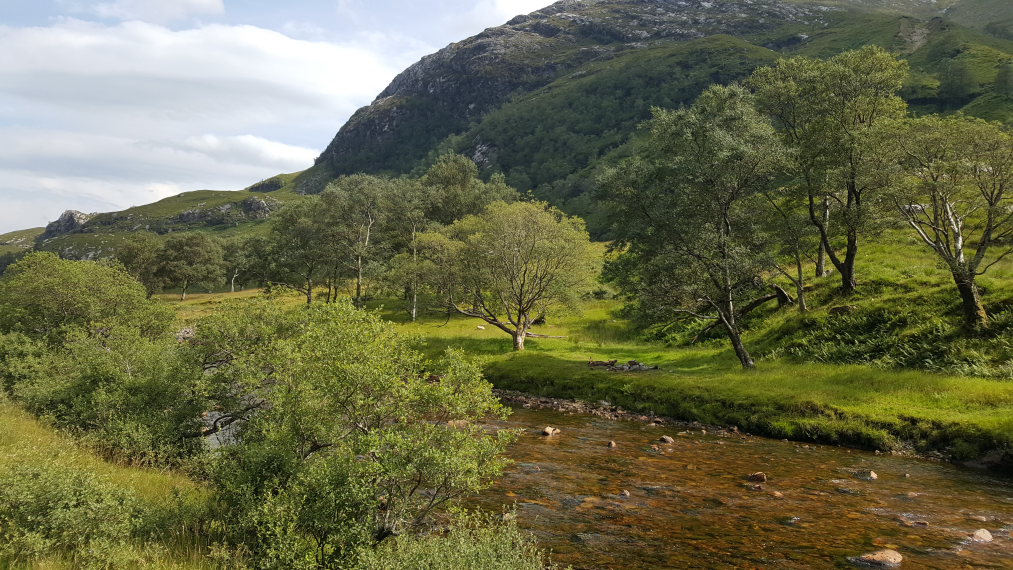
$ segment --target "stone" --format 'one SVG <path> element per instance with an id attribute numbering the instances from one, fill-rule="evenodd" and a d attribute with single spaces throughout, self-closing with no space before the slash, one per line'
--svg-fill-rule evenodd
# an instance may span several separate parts
<path id="1" fill-rule="evenodd" d="M 877 567 L 895 567 L 900 565 L 903 560 L 903 556 L 897 551 L 890 549 L 886 549 L 866 554 L 850 559 L 854 562 L 865 565 Z"/>
<path id="2" fill-rule="evenodd" d="M 749 481 L 761 483 L 767 482 L 767 475 L 763 472 L 756 472 L 751 474 L 747 477 Z"/>
<path id="3" fill-rule="evenodd" d="M 974 542 L 984 543 L 988 543 L 993 541 L 993 535 L 986 529 L 978 529 L 972 534 L 971 539 Z"/>
<path id="4" fill-rule="evenodd" d="M 550 426 L 546 426 L 542 431 L 542 435 L 547 436 L 554 436 L 560 433 L 560 429 Z"/>
<path id="5" fill-rule="evenodd" d="M 967 517 L 971 520 L 979 522 L 988 522 L 988 518 L 982 515 L 974 515 Z"/>
<path id="6" fill-rule="evenodd" d="M 613 448 L 617 447 L 617 443 L 614 441 L 609 441 L 606 447 Z"/>
<path id="7" fill-rule="evenodd" d="M 481 325 L 477 325 L 476 328 L 478 330 L 485 330 L 485 326 Z"/>
<path id="8" fill-rule="evenodd" d="M 779 499 L 784 498 L 784 494 L 778 491 L 774 491 L 773 493 L 772 491 L 772 496 Z"/>
<path id="9" fill-rule="evenodd" d="M 871 481 L 877 480 L 879 478 L 877 472 L 869 470 L 865 471 L 858 472 L 856 476 L 860 479 Z"/>
<path id="10" fill-rule="evenodd" d="M 664 435 L 659 438 L 660 442 L 668 444 L 671 444 L 675 442 L 674 438 L 668 435 Z"/>
<path id="11" fill-rule="evenodd" d="M 624 490 L 621 491 L 620 496 L 625 497 L 630 497 L 630 495 L 631 495 L 629 491 L 624 489 Z"/>

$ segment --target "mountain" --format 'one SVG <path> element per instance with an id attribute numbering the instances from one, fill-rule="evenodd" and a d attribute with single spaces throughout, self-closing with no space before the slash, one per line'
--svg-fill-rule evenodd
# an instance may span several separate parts
<path id="1" fill-rule="evenodd" d="M 914 72 L 908 97 L 923 110 L 967 108 L 970 113 L 1007 120 L 1008 106 L 989 99 L 999 62 L 1013 58 L 1013 43 L 984 31 L 1013 16 L 1013 3 L 1002 0 L 831 0 L 823 2 L 795 0 L 565 0 L 442 49 L 403 71 L 370 105 L 358 111 L 340 130 L 313 167 L 296 181 L 299 192 L 316 193 L 332 177 L 357 172 L 404 174 L 420 167 L 441 151 L 458 151 L 473 157 L 488 171 L 501 171 L 521 190 L 564 183 L 566 189 L 543 188 L 539 193 L 555 201 L 581 195 L 586 184 L 566 180 L 623 143 L 654 106 L 676 106 L 690 101 L 709 83 L 736 80 L 780 55 L 804 54 L 823 57 L 873 42 L 910 58 Z M 949 63 L 969 68 L 973 83 L 967 102 L 940 104 L 938 93 Z"/>
<path id="2" fill-rule="evenodd" d="M 280 204 L 322 190 L 334 177 L 359 172 L 399 175 L 420 172 L 441 153 L 456 152 L 474 158 L 486 176 L 501 171 L 511 185 L 588 218 L 591 231 L 602 237 L 604 229 L 590 192 L 598 168 L 627 154 L 637 142 L 637 128 L 654 106 L 672 108 L 691 102 L 708 84 L 736 81 L 779 57 L 799 54 L 822 58 L 869 44 L 882 45 L 910 62 L 912 72 L 903 93 L 915 112 L 962 111 L 978 116 L 1013 123 L 1013 86 L 996 86 L 999 67 L 1013 60 L 1013 33 L 1004 26 L 1013 21 L 1013 2 L 1006 0 L 565 0 L 443 48 L 405 70 L 368 106 L 354 113 L 308 171 L 275 177 L 238 192 L 197 191 L 121 212 L 96 215 L 65 231 L 45 232 L 36 245 L 71 256 L 98 255 L 114 248 L 130 231 L 213 231 L 225 236 L 260 231 L 265 217 Z"/>

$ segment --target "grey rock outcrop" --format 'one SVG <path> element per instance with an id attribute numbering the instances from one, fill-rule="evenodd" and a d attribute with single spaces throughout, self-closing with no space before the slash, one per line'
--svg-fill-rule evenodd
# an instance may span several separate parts
<path id="1" fill-rule="evenodd" d="M 40 239 L 46 239 L 60 235 L 71 233 L 82 228 L 87 221 L 91 219 L 95 214 L 87 214 L 74 210 L 65 210 L 57 220 L 49 223 L 46 228 Z"/>

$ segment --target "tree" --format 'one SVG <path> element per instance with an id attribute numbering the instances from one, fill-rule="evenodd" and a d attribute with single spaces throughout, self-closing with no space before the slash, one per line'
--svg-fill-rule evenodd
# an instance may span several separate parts
<path id="1" fill-rule="evenodd" d="M 773 264 L 778 272 L 790 281 L 794 287 L 796 296 L 795 300 L 800 312 L 807 312 L 805 265 L 812 261 L 819 265 L 819 257 L 821 252 L 819 235 L 809 219 L 808 212 L 798 201 L 790 189 L 780 186 L 762 193 L 765 208 L 756 212 L 763 226 L 764 239 L 773 255 Z"/>
<path id="2" fill-rule="evenodd" d="M 422 177 L 421 182 L 428 190 L 426 218 L 446 225 L 470 215 L 478 214 L 487 206 L 495 201 L 515 201 L 518 196 L 516 190 L 508 186 L 502 176 L 494 176 L 489 183 L 484 183 L 478 176 L 478 168 L 472 160 L 462 155 L 448 154 L 439 157 Z"/>
<path id="3" fill-rule="evenodd" d="M 383 240 L 385 227 L 390 219 L 390 201 L 396 189 L 394 182 L 388 179 L 364 174 L 359 174 L 341 178 L 331 184 L 320 196 L 320 205 L 328 220 L 325 239 L 332 250 L 332 258 L 336 263 L 332 279 L 350 273 L 355 282 L 354 304 L 359 308 L 363 307 L 364 281 L 368 273 L 372 273 L 382 257 L 385 244 Z"/>
<path id="4" fill-rule="evenodd" d="M 138 232 L 130 235 L 130 241 L 115 250 L 115 256 L 124 266 L 129 273 L 145 286 L 149 297 L 162 290 L 165 284 L 163 276 L 159 274 L 162 250 L 162 241 L 157 235 L 151 232 Z"/>
<path id="5" fill-rule="evenodd" d="M 223 263 L 226 270 L 226 276 L 230 285 L 230 291 L 234 293 L 238 284 L 242 287 L 251 282 L 255 282 L 259 279 L 263 282 L 267 277 L 267 267 L 269 263 L 268 247 L 266 238 L 259 236 L 251 236 L 246 238 L 235 238 L 227 240 L 222 243 L 223 253 Z"/>
<path id="6" fill-rule="evenodd" d="M 246 398 L 265 401 L 236 431 L 234 443 L 223 448 L 211 467 L 211 479 L 218 487 L 221 498 L 259 556 L 281 567 L 346 568 L 359 549 L 370 548 L 392 536 L 424 530 L 435 512 L 486 485 L 506 464 L 500 455 L 513 433 L 491 433 L 472 422 L 490 416 L 505 414 L 476 365 L 453 352 L 432 369 L 412 346 L 412 341 L 372 314 L 354 309 L 350 303 L 333 303 L 300 310 L 260 341 L 242 342 L 227 363 L 220 364 L 213 374 L 222 374 L 245 386 Z M 217 325 L 199 328 L 194 344 L 199 347 L 206 331 L 223 330 L 246 336 L 245 328 L 214 317 Z M 258 314 L 241 322 L 258 322 Z M 266 333 L 271 327 L 261 326 L 254 329 Z"/>
<path id="7" fill-rule="evenodd" d="M 217 239 L 198 232 L 190 232 L 171 236 L 166 239 L 159 255 L 159 264 L 157 274 L 166 284 L 175 285 L 181 290 L 180 298 L 185 300 L 187 292 L 195 284 L 210 288 L 224 282 L 224 264 L 222 247 Z"/>
<path id="8" fill-rule="evenodd" d="M 688 109 L 673 111 L 657 109 L 648 124 L 649 139 L 636 156 L 605 172 L 601 180 L 602 198 L 610 205 L 620 257 L 612 272 L 625 292 L 654 307 L 663 315 L 689 315 L 718 322 L 723 328 L 743 368 L 755 365 L 741 338 L 740 307 L 762 287 L 762 279 L 771 266 L 755 212 L 763 207 L 762 193 L 771 189 L 783 162 L 783 151 L 771 123 L 753 108 L 750 94 L 741 87 L 712 86 Z"/>
<path id="9" fill-rule="evenodd" d="M 420 293 L 424 288 L 432 269 L 433 264 L 423 256 L 420 236 L 436 223 L 426 217 L 427 189 L 415 180 L 400 180 L 389 198 L 389 223 L 386 229 L 386 239 L 390 252 L 396 252 L 389 262 L 385 279 L 401 290 L 409 304 L 408 311 L 410 318 L 413 322 L 417 319 Z"/>
<path id="10" fill-rule="evenodd" d="M 530 330 L 536 318 L 563 307 L 574 307 L 581 294 L 589 290 L 600 270 L 601 258 L 591 244 L 582 219 L 569 217 L 543 203 L 514 203 L 494 202 L 480 215 L 467 217 L 446 228 L 443 241 L 429 240 L 443 278 L 438 287 L 448 309 L 464 315 L 481 319 L 511 335 L 515 350 L 523 350 L 525 337 L 537 336 Z"/>
<path id="11" fill-rule="evenodd" d="M 65 260 L 50 252 L 32 252 L 9 267 L 0 278 L 0 332 L 20 332 L 32 338 L 59 344 L 72 329 L 96 330 L 115 325 L 135 328 L 150 339 L 163 334 L 171 321 L 171 309 L 149 300 L 146 289 L 115 262 Z"/>
<path id="12" fill-rule="evenodd" d="M 1008 241 L 1013 234 L 1013 213 L 1010 208 L 1011 190 L 1013 183 L 1013 136 L 998 124 L 962 116 L 946 117 L 930 116 L 889 123 L 877 131 L 871 146 L 894 160 L 903 176 L 896 177 L 891 197 L 900 216 L 915 232 L 921 241 L 935 252 L 950 272 L 960 295 L 965 324 L 971 330 L 987 326 L 988 317 L 982 304 L 976 278 L 1013 251 Z"/>
<path id="13" fill-rule="evenodd" d="M 958 108 L 966 104 L 973 96 L 979 87 L 967 62 L 960 59 L 949 59 L 943 66 L 940 78 L 939 97 L 946 105 L 952 108 Z"/>
<path id="14" fill-rule="evenodd" d="M 271 224 L 269 281 L 301 293 L 305 295 L 307 304 L 312 304 L 314 288 L 326 269 L 332 266 L 334 253 L 329 250 L 325 235 L 328 225 L 324 210 L 320 206 L 320 196 L 311 196 L 288 205 L 275 214 Z"/>
<path id="15" fill-rule="evenodd" d="M 898 96 L 906 74 L 907 65 L 879 47 L 869 46 L 858 50 L 846 52 L 824 61 L 802 57 L 779 60 L 775 65 L 758 69 L 748 81 L 755 93 L 758 107 L 772 117 L 785 142 L 792 150 L 792 172 L 800 187 L 800 199 L 807 206 L 810 219 L 819 232 L 823 249 L 833 265 L 840 272 L 842 292 L 852 294 L 857 288 L 856 265 L 860 236 L 867 231 L 877 212 L 868 203 L 881 188 L 882 181 L 869 163 L 870 156 L 860 143 L 861 134 L 884 119 L 902 117 L 907 104 Z"/>

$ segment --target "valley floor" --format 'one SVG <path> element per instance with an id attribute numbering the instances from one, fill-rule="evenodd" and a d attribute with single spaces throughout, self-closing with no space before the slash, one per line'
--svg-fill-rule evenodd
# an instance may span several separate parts
<path id="1" fill-rule="evenodd" d="M 692 348 L 667 346 L 662 343 L 639 340 L 628 321 L 614 316 L 620 305 L 617 301 L 589 301 L 579 314 L 558 318 L 537 331 L 566 338 L 529 338 L 525 352 L 512 353 L 510 336 L 492 327 L 478 328 L 482 321 L 430 313 L 410 324 L 399 300 L 373 301 L 372 308 L 420 338 L 425 352 L 434 358 L 448 348 L 460 348 L 483 363 L 487 378 L 497 387 L 536 395 L 580 399 L 592 402 L 604 400 L 629 410 L 730 427 L 771 437 L 942 457 L 961 462 L 974 462 L 1006 467 L 1013 465 L 1004 452 L 1013 448 L 1013 382 L 997 378 L 951 375 L 908 369 L 890 369 L 879 366 L 803 363 L 788 357 L 760 359 L 756 370 L 742 371 L 726 343 L 718 338 Z M 656 371 L 614 372 L 588 366 L 588 360 L 614 360 L 621 362 L 635 360 L 661 369 Z M 180 309 L 181 318 L 199 315 L 222 300 L 223 295 L 193 296 Z M 244 297 L 253 294 L 249 291 L 234 295 Z"/>

